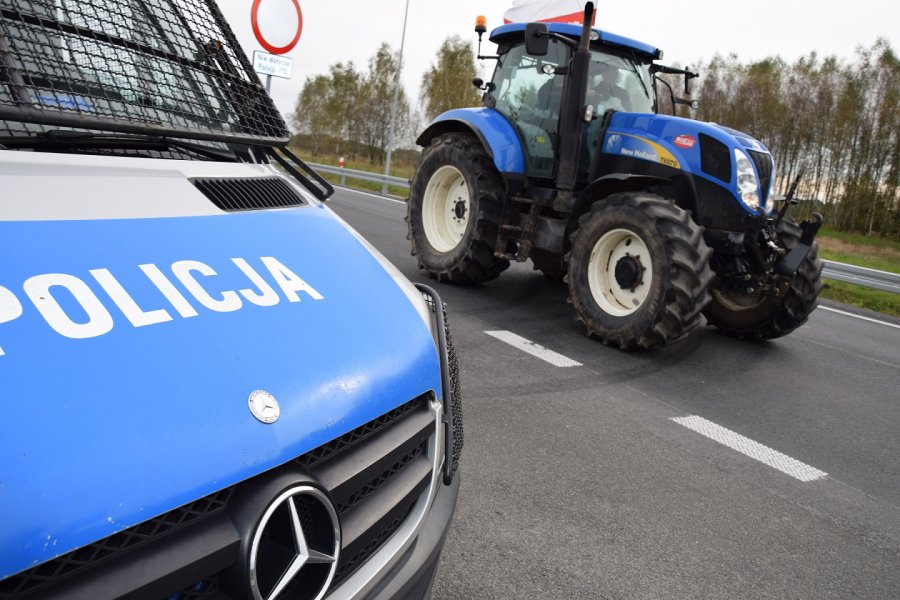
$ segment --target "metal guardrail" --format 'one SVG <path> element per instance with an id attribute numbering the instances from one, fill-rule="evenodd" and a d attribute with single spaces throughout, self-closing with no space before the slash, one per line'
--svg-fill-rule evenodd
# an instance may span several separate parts
<path id="1" fill-rule="evenodd" d="M 823 276 L 830 279 L 862 286 L 869 288 L 896 293 L 900 293 L 900 274 L 891 273 L 832 261 L 825 260 L 825 267 L 823 271 Z"/>
<path id="2" fill-rule="evenodd" d="M 387 185 L 408 189 L 409 185 L 407 179 L 369 172 L 314 163 L 307 163 L 318 172 L 340 176 L 339 185 L 346 185 L 346 179 L 349 178 L 374 182 L 382 184 L 381 195 L 387 195 Z"/>
<path id="3" fill-rule="evenodd" d="M 900 293 L 900 274 L 896 274 L 847 264 L 838 262 L 825 260 L 825 267 L 823 271 L 823 277 L 868 288 L 896 293 Z M 408 183 L 406 179 L 368 172 L 313 163 L 307 163 L 319 172 L 340 176 L 340 185 L 346 185 L 346 179 L 350 178 L 374 182 L 382 184 L 382 195 L 386 194 L 387 185 L 409 189 Z"/>

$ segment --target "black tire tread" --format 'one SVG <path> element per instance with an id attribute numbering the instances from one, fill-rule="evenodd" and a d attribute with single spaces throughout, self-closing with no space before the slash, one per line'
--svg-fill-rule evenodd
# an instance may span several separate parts
<path id="1" fill-rule="evenodd" d="M 804 324 L 818 304 L 818 297 L 823 286 L 821 276 L 824 266 L 824 262 L 818 259 L 818 244 L 814 241 L 811 249 L 801 263 L 796 275 L 782 298 L 774 298 L 770 301 L 763 301 L 758 307 L 746 311 L 749 316 L 755 316 L 753 323 L 741 323 L 732 318 L 733 314 L 714 298 L 704 311 L 707 321 L 726 335 L 745 340 L 769 340 L 787 335 Z M 789 217 L 780 222 L 777 230 L 786 248 L 791 249 L 800 241 L 801 231 L 798 225 Z"/>
<path id="2" fill-rule="evenodd" d="M 714 276 L 709 265 L 712 252 L 704 242 L 702 228 L 694 223 L 689 212 L 678 207 L 671 201 L 657 195 L 640 192 L 627 192 L 612 195 L 594 203 L 588 211 L 580 217 L 578 227 L 570 236 L 571 244 L 566 259 L 570 274 L 567 278 L 570 289 L 569 301 L 576 307 L 577 320 L 585 326 L 589 335 L 599 337 L 604 344 L 614 346 L 623 350 L 652 349 L 683 338 L 701 323 L 701 310 L 710 299 L 709 288 Z M 664 297 L 655 314 L 649 315 L 640 323 L 633 323 L 615 330 L 609 330 L 597 323 L 583 310 L 578 310 L 582 302 L 575 298 L 574 284 L 571 280 L 572 252 L 586 227 L 593 219 L 604 219 L 605 213 L 625 208 L 641 212 L 650 226 L 661 237 L 665 251 L 668 272 L 658 274 L 665 278 Z"/>
<path id="3" fill-rule="evenodd" d="M 494 247 L 498 233 L 505 192 L 501 177 L 478 139 L 472 135 L 461 133 L 446 133 L 433 140 L 424 150 L 415 172 L 410 180 L 410 194 L 406 219 L 409 240 L 411 244 L 411 254 L 417 258 L 418 264 L 433 279 L 458 283 L 481 283 L 497 278 L 509 265 L 509 261 L 495 257 Z M 450 265 L 443 265 L 436 258 L 438 254 L 427 242 L 423 231 L 416 231 L 421 225 L 422 200 L 432 170 L 422 170 L 422 165 L 431 160 L 443 160 L 448 156 L 466 180 L 470 190 L 470 206 L 477 206 L 474 226 L 470 228 L 463 252 Z"/>

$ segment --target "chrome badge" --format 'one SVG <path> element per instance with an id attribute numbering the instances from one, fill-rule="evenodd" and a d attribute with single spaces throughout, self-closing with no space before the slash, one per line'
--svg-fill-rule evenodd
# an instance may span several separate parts
<path id="1" fill-rule="evenodd" d="M 337 512 L 326 494 L 314 487 L 300 484 L 285 490 L 271 503 L 263 515 L 252 538 L 249 556 L 249 583 L 254 600 L 274 600 L 282 597 L 282 592 L 289 591 L 283 598 L 302 598 L 321 600 L 328 591 L 336 571 L 341 545 L 341 532 Z M 290 588 L 299 584 L 302 588 L 291 594 Z"/>
<path id="2" fill-rule="evenodd" d="M 249 409 L 255 418 L 264 423 L 269 424 L 273 423 L 278 420 L 280 413 L 280 407 L 275 397 L 263 390 L 256 390 L 249 395 L 248 402 Z"/>

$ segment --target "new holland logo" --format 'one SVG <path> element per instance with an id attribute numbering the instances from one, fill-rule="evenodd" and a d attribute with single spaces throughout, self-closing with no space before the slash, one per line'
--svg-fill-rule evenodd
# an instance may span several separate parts
<path id="1" fill-rule="evenodd" d="M 158 294 L 154 299 L 145 299 L 156 306 L 167 303 L 165 307 L 145 310 L 109 269 L 103 268 L 89 270 L 90 275 L 130 324 L 136 328 L 172 321 L 175 317 L 188 318 L 199 316 L 197 305 L 216 312 L 231 312 L 239 310 L 247 303 L 262 307 L 276 306 L 284 299 L 293 303 L 301 301 L 301 293 L 316 301 L 325 299 L 318 291 L 274 257 L 259 257 L 273 285 L 244 258 L 232 258 L 226 268 L 242 275 L 249 286 L 233 290 L 216 289 L 213 278 L 218 274 L 214 268 L 200 261 L 182 260 L 173 263 L 165 270 L 154 264 L 142 264 L 137 266 Z M 83 279 L 67 273 L 49 273 L 31 276 L 22 283 L 22 291 L 51 328 L 61 336 L 74 339 L 94 338 L 109 333 L 115 325 L 114 314 Z M 10 288 L 0 286 L 0 325 L 16 320 L 23 315 L 23 302 Z M 0 357 L 7 353 L 0 344 Z M 182 288 L 177 288 L 173 280 L 181 284 Z"/>

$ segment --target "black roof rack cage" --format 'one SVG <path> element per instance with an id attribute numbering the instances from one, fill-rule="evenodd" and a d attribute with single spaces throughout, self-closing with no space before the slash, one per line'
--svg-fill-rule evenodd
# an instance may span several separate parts
<path id="1" fill-rule="evenodd" d="M 46 127 L 61 127 L 279 146 L 286 144 L 291 135 L 214 0 L 0 0 L 0 133 L 41 131 Z"/>

